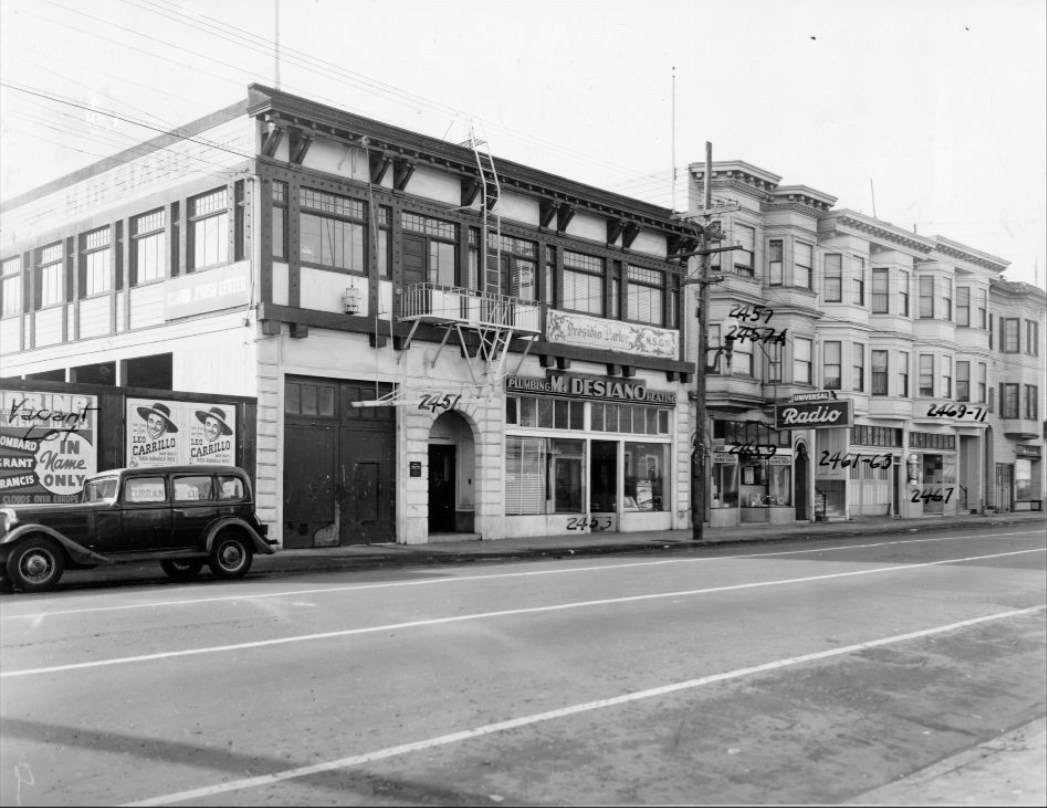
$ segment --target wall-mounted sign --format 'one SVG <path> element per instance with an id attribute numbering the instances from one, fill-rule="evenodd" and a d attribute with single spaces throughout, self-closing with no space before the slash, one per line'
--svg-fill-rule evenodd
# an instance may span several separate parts
<path id="1" fill-rule="evenodd" d="M 717 451 L 713 452 L 712 459 L 713 463 L 720 463 L 735 464 L 737 460 L 737 456 L 728 452 Z"/>
<path id="2" fill-rule="evenodd" d="M 203 404 L 193 402 L 128 398 L 126 402 L 126 465 L 131 468 L 148 467 L 172 464 L 213 464 L 236 465 L 237 409 L 233 404 Z"/>
<path id="3" fill-rule="evenodd" d="M 837 394 L 833 391 L 814 391 L 816 392 L 797 393 L 792 395 L 791 402 L 796 403 L 819 401 L 828 401 L 837 400 Z"/>
<path id="4" fill-rule="evenodd" d="M 192 273 L 168 280 L 165 286 L 164 315 L 167 320 L 175 319 L 201 313 L 250 305 L 250 263 L 242 261 L 228 266 L 199 273 Z"/>
<path id="5" fill-rule="evenodd" d="M 96 396 L 0 390 L 0 504 L 49 503 L 75 500 L 83 486 L 84 478 L 97 470 L 98 400 Z"/>
<path id="6" fill-rule="evenodd" d="M 850 399 L 824 402 L 778 404 L 775 408 L 775 428 L 780 429 L 810 429 L 846 427 L 851 425 L 852 413 Z"/>
<path id="7" fill-rule="evenodd" d="M 409 477 L 422 477 L 422 465 L 420 461 L 409 461 Z"/>
<path id="8" fill-rule="evenodd" d="M 1023 445 L 1019 444 L 1014 447 L 1016 456 L 1037 458 L 1041 457 L 1041 448 L 1038 446 Z"/>
<path id="9" fill-rule="evenodd" d="M 547 313 L 547 340 L 552 343 L 566 344 L 674 359 L 679 358 L 679 338 L 678 331 L 599 318 L 549 309 Z"/>
<path id="10" fill-rule="evenodd" d="M 676 405 L 676 392 L 649 390 L 644 382 L 635 380 L 610 377 L 596 377 L 568 374 L 551 374 L 546 377 L 530 377 L 506 376 L 504 384 L 505 392 L 566 396 L 590 399 L 603 399 L 624 402 L 670 405 Z"/>

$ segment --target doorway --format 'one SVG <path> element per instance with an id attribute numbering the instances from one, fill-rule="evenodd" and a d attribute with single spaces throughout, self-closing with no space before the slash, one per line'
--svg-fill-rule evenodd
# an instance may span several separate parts
<path id="1" fill-rule="evenodd" d="M 456 528 L 455 513 L 456 448 L 452 445 L 431 444 L 428 448 L 429 478 L 428 483 L 428 508 L 429 534 L 436 533 L 454 532 Z"/>
<path id="2" fill-rule="evenodd" d="M 808 521 L 808 457 L 806 447 L 803 443 L 797 445 L 795 463 L 794 499 L 795 507 L 795 518 L 799 521 Z"/>

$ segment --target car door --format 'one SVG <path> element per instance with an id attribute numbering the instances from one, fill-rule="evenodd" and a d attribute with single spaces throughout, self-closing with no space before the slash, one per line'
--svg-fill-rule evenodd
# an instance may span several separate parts
<path id="1" fill-rule="evenodd" d="M 206 530 L 219 516 L 219 504 L 214 479 L 211 475 L 199 474 L 175 474 L 171 476 L 172 486 L 171 531 L 170 546 L 174 548 L 194 548 L 203 549 L 206 545 Z"/>
<path id="2" fill-rule="evenodd" d="M 120 498 L 121 516 L 121 552 L 136 553 L 169 548 L 171 540 L 171 516 L 167 477 L 162 474 L 141 474 L 125 478 Z"/>

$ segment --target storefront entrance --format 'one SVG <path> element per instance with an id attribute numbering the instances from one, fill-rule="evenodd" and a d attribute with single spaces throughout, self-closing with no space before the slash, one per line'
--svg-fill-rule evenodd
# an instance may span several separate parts
<path id="1" fill-rule="evenodd" d="M 796 510 L 796 520 L 801 521 L 809 521 L 808 510 L 808 456 L 805 444 L 799 444 L 796 449 L 795 460 L 794 502 Z"/>
<path id="2" fill-rule="evenodd" d="M 446 445 L 429 445 L 428 450 L 429 482 L 428 489 L 428 514 L 430 534 L 435 533 L 453 532 L 456 528 L 455 515 L 456 447 Z"/>
<path id="3" fill-rule="evenodd" d="M 391 407 L 354 407 L 351 402 L 376 399 L 375 384 L 290 376 L 285 383 L 283 469 L 283 546 L 288 549 L 389 542 L 395 541 L 395 409 Z"/>

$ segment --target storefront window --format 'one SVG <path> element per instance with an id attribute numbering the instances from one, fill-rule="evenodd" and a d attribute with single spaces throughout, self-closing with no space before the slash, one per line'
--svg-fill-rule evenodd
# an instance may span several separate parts
<path id="1" fill-rule="evenodd" d="M 743 508 L 750 507 L 765 507 L 768 494 L 768 485 L 767 466 L 764 461 L 749 461 L 741 464 L 741 504 Z"/>
<path id="2" fill-rule="evenodd" d="M 792 487 L 792 469 L 790 464 L 768 465 L 769 488 L 768 497 L 770 506 L 777 506 L 786 507 L 791 505 Z"/>
<path id="3" fill-rule="evenodd" d="M 506 436 L 506 515 L 521 515 L 551 513 L 585 513 L 583 506 L 583 470 L 585 463 L 583 442 L 579 440 L 558 440 L 534 437 Z"/>
<path id="4" fill-rule="evenodd" d="M 1015 497 L 1016 501 L 1029 501 L 1033 499 L 1032 476 L 1032 460 L 1019 458 L 1015 460 Z"/>
<path id="5" fill-rule="evenodd" d="M 641 443 L 626 443 L 625 448 L 625 457 L 624 504 L 625 510 L 662 511 L 667 509 L 668 504 L 664 497 L 664 477 L 668 464 L 669 446 L 665 444 Z"/>
<path id="6" fill-rule="evenodd" d="M 738 504 L 738 467 L 735 462 L 728 463 L 714 463 L 712 475 L 712 508 L 735 508 Z"/>

